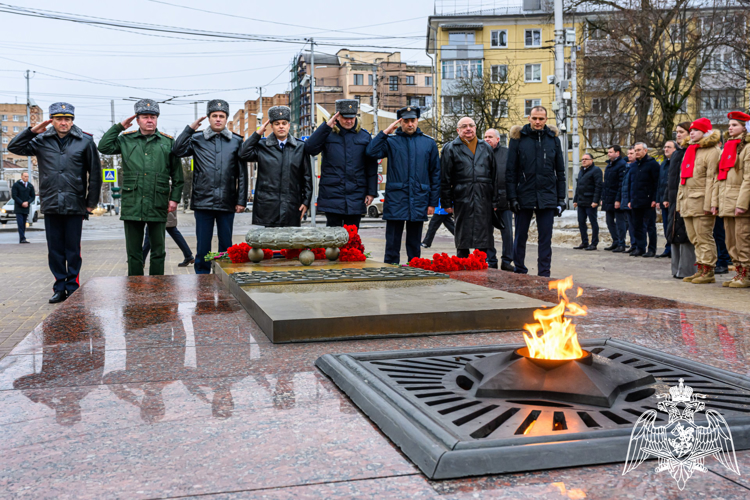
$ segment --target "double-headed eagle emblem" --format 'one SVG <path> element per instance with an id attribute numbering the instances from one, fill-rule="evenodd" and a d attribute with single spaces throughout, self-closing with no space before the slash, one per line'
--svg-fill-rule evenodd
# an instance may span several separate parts
<path id="1" fill-rule="evenodd" d="M 705 410 L 705 404 L 701 399 L 706 399 L 706 395 L 694 393 L 692 387 L 684 385 L 684 379 L 679 379 L 679 386 L 671 387 L 668 394 L 656 395 L 666 400 L 658 402 L 658 409 L 669 414 L 668 424 L 661 426 L 654 425 L 658 418 L 656 410 L 648 410 L 641 415 L 632 431 L 623 475 L 635 469 L 647 458 L 659 458 L 655 472 L 668 471 L 676 481 L 680 490 L 684 489 L 686 483 L 695 470 L 706 472 L 704 458 L 711 455 L 730 471 L 740 474 L 730 429 L 724 417 L 715 410 Z M 694 413 L 704 411 L 708 424 L 704 426 L 697 426 L 694 421 Z"/>

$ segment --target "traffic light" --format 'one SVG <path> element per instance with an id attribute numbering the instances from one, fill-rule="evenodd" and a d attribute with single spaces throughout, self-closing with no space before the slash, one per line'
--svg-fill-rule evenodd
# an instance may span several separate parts
<path id="1" fill-rule="evenodd" d="M 117 199 L 121 198 L 121 194 L 120 192 L 121 188 L 117 186 L 112 186 L 111 189 L 112 193 L 112 197 L 113 199 Z"/>

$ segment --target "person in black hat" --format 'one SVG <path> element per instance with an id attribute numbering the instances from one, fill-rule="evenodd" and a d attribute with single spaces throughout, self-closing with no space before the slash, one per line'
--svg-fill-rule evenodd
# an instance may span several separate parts
<path id="1" fill-rule="evenodd" d="M 310 156 L 305 152 L 304 143 L 289 134 L 291 110 L 288 106 L 274 106 L 268 110 L 268 119 L 244 143 L 240 151 L 240 159 L 257 163 L 257 173 L 253 206 L 252 224 L 268 227 L 300 226 L 302 219 L 310 206 L 313 189 Z M 267 138 L 263 136 L 270 123 L 272 132 Z"/>
<path id="2" fill-rule="evenodd" d="M 158 130 L 157 123 L 160 112 L 158 103 L 150 99 L 142 99 L 134 104 L 135 115 L 115 124 L 102 136 L 98 147 L 101 154 L 122 154 L 122 190 L 121 219 L 124 225 L 129 276 L 141 276 L 144 272 L 143 250 L 144 232 L 148 230 L 151 246 L 149 275 L 163 275 L 166 254 L 165 235 L 168 212 L 175 211 L 181 198 L 184 180 L 181 161 L 172 151 L 174 143 L 173 137 Z M 137 120 L 138 130 L 121 133 L 132 125 L 133 120 Z"/>
<path id="3" fill-rule="evenodd" d="M 207 105 L 207 116 L 200 118 L 186 128 L 177 138 L 172 151 L 178 157 L 193 157 L 194 173 L 190 205 L 195 215 L 197 247 L 194 266 L 196 274 L 210 274 L 210 262 L 205 261 L 205 256 L 211 249 L 214 223 L 216 224 L 219 242 L 218 252 L 223 252 L 232 246 L 232 232 L 235 213 L 243 213 L 247 204 L 248 190 L 248 172 L 246 162 L 240 159 L 239 155 L 243 140 L 241 136 L 234 134 L 226 128 L 229 111 L 228 102 L 219 99 L 209 101 Z M 199 132 L 195 132 L 208 116 L 209 127 Z"/>
<path id="4" fill-rule="evenodd" d="M 386 221 L 386 245 L 384 262 L 399 265 L 402 234 L 406 225 L 406 247 L 408 261 L 421 256 L 420 240 L 424 221 L 432 214 L 439 201 L 440 183 L 440 163 L 438 150 L 434 139 L 422 133 L 418 126 L 418 120 L 421 113 L 419 107 L 409 106 L 396 111 L 398 119 L 385 130 L 380 132 L 367 147 L 366 154 L 374 158 L 388 158 L 388 180 L 386 188 L 383 217 Z"/>
<path id="5" fill-rule="evenodd" d="M 36 156 L 39 170 L 41 210 L 44 216 L 49 265 L 55 279 L 50 303 L 62 302 L 79 288 L 79 275 L 82 263 L 81 254 L 81 238 L 83 221 L 98 204 L 101 186 L 101 165 L 99 155 L 91 134 L 84 132 L 74 124 L 75 110 L 69 103 L 59 102 L 49 106 L 50 119 L 26 129 L 14 138 L 8 146 L 10 153 L 25 156 Z"/>
<path id="6" fill-rule="evenodd" d="M 326 214 L 327 226 L 359 225 L 363 214 L 377 195 L 377 160 L 366 155 L 365 151 L 371 140 L 371 134 L 362 128 L 357 116 L 359 101 L 350 99 L 336 100 L 336 112 L 328 122 L 318 127 L 305 143 L 305 152 L 310 155 L 323 154 L 317 208 Z"/>

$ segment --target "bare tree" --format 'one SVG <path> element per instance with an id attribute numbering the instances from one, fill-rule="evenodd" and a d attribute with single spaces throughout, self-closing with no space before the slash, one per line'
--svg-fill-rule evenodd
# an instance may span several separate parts
<path id="1" fill-rule="evenodd" d="M 707 87 L 717 88 L 726 82 L 712 78 L 713 61 L 730 39 L 734 39 L 745 24 L 736 22 L 735 15 L 739 15 L 739 5 L 733 0 L 569 0 L 568 10 L 579 19 L 584 18 L 586 28 L 581 35 L 584 48 L 584 72 L 586 93 L 590 99 L 598 93 L 602 96 L 616 99 L 618 116 L 627 113 L 631 140 L 660 144 L 672 137 L 676 115 L 688 112 L 687 105 L 690 95 L 697 95 Z M 591 112 L 593 105 L 585 101 L 584 108 Z"/>
<path id="2" fill-rule="evenodd" d="M 481 135 L 490 128 L 496 129 L 501 133 L 507 132 L 513 124 L 518 122 L 520 115 L 515 102 L 521 78 L 509 63 L 488 68 L 482 73 L 470 71 L 446 85 L 449 80 L 443 80 L 442 101 L 440 108 L 439 119 L 427 119 L 424 128 L 434 135 L 439 147 L 455 139 L 458 120 L 465 116 L 471 117 L 477 125 L 477 134 Z"/>

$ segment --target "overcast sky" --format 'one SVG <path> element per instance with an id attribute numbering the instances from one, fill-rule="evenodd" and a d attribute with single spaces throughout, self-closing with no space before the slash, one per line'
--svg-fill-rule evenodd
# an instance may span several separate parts
<path id="1" fill-rule="evenodd" d="M 302 43 L 212 40 L 180 34 L 159 33 L 143 34 L 70 22 L 0 13 L 0 101 L 25 103 L 25 69 L 36 71 L 31 80 L 31 96 L 44 110 L 46 116 L 51 102 L 66 101 L 76 106 L 76 124 L 97 137 L 111 125 L 110 99 L 115 99 L 115 119 L 119 121 L 133 114 L 133 101 L 126 99 L 150 97 L 160 101 L 175 96 L 174 104 L 161 106 L 159 129 L 168 133 L 178 132 L 194 119 L 193 101 L 220 98 L 229 101 L 232 115 L 246 100 L 258 98 L 257 86 L 263 86 L 265 96 L 289 90 L 289 66 L 292 59 L 303 47 Z M 430 64 L 424 52 L 427 18 L 433 11 L 433 0 L 361 2 L 336 0 L 322 1 L 281 0 L 265 2 L 238 0 L 211 2 L 192 0 L 59 1 L 47 0 L 4 0 L 4 4 L 84 16 L 210 31 L 259 35 L 313 37 L 328 45 L 316 45 L 316 51 L 334 54 L 338 49 L 368 44 L 392 47 L 383 51 L 402 51 L 402 60 Z M 199 117 L 206 111 L 204 102 L 199 104 Z M 386 39 L 372 38 L 382 36 L 403 37 Z"/>

